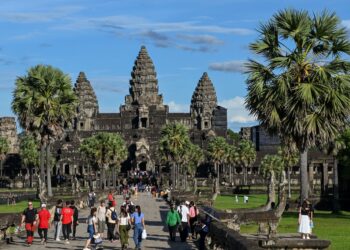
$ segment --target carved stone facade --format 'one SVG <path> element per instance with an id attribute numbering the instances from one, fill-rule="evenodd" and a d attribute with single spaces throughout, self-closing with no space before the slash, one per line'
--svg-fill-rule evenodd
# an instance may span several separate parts
<path id="1" fill-rule="evenodd" d="M 69 174 L 86 174 L 86 163 L 79 153 L 78 148 L 81 141 L 85 138 L 100 131 L 120 133 L 127 143 L 129 154 L 128 160 L 123 163 L 123 170 L 134 168 L 151 170 L 160 165 L 160 160 L 157 153 L 159 139 L 161 135 L 161 129 L 165 124 L 178 122 L 189 128 L 191 138 L 193 142 L 205 147 L 209 136 L 218 135 L 226 137 L 227 127 L 227 110 L 217 105 L 217 99 L 214 87 L 207 73 L 203 74 L 193 94 L 190 113 L 170 113 L 168 106 L 163 103 L 163 98 L 158 89 L 158 80 L 154 65 L 145 47 L 143 45 L 134 63 L 131 75 L 129 93 L 125 98 L 125 104 L 121 105 L 118 113 L 100 113 L 96 96 L 90 83 L 83 72 L 79 74 L 74 88 L 80 102 L 73 128 L 66 131 L 66 135 L 63 140 L 56 142 L 54 147 L 58 165 L 54 169 L 54 173 Z"/>
<path id="2" fill-rule="evenodd" d="M 6 139 L 9 145 L 9 154 L 14 154 L 19 152 L 19 143 L 17 133 L 16 122 L 14 117 L 1 117 L 0 120 L 0 136 Z"/>

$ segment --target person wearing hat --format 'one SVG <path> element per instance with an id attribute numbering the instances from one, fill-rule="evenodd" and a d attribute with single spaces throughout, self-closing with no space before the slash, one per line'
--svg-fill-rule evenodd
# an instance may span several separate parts
<path id="1" fill-rule="evenodd" d="M 181 219 L 179 214 L 178 211 L 175 210 L 175 206 L 176 205 L 172 204 L 170 205 L 170 209 L 167 214 L 166 224 L 168 225 L 169 231 L 169 236 L 171 241 L 175 241 L 176 237 L 176 232 L 177 226 L 181 223 Z"/>
<path id="2" fill-rule="evenodd" d="M 41 210 L 38 213 L 38 233 L 40 237 L 41 241 L 41 244 L 47 244 L 47 238 L 50 218 L 51 216 L 50 212 L 47 210 L 46 205 L 44 202 L 41 206 Z"/>
<path id="3" fill-rule="evenodd" d="M 181 241 L 185 243 L 189 233 L 189 207 L 190 203 L 191 202 L 187 201 L 186 202 L 178 207 L 178 211 L 180 215 L 181 219 L 181 225 L 179 228 Z"/>

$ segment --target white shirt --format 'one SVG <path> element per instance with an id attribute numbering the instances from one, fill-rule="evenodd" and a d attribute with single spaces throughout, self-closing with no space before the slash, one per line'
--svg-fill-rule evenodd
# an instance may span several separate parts
<path id="1" fill-rule="evenodd" d="M 120 221 L 120 225 L 128 225 L 128 222 L 130 218 L 129 213 L 127 217 L 120 217 L 122 216 L 119 217 Z"/>
<path id="2" fill-rule="evenodd" d="M 188 217 L 187 217 L 189 214 L 189 210 L 187 206 L 185 205 L 181 205 L 180 208 L 181 216 L 182 214 L 181 222 L 188 222 Z"/>
<path id="3" fill-rule="evenodd" d="M 106 217 L 106 207 L 99 206 L 97 210 L 97 219 L 100 221 L 105 221 Z"/>

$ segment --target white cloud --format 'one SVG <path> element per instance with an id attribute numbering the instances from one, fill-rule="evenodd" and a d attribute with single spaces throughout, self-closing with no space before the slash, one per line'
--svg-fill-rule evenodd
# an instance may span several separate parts
<path id="1" fill-rule="evenodd" d="M 177 36 L 179 37 L 179 38 L 184 40 L 192 42 L 196 44 L 203 44 L 216 45 L 220 45 L 224 44 L 224 41 L 219 39 L 214 36 L 210 35 L 186 35 L 182 34 Z"/>
<path id="2" fill-rule="evenodd" d="M 179 104 L 173 101 L 168 102 L 167 104 L 169 107 L 169 111 L 171 112 L 180 113 L 185 112 L 189 112 L 189 106 L 191 105 Z"/>
<path id="3" fill-rule="evenodd" d="M 243 65 L 247 62 L 243 60 L 231 60 L 233 61 L 219 62 L 212 63 L 209 65 L 209 69 L 212 70 L 219 71 L 230 72 L 243 73 L 245 70 L 245 66 Z"/>
<path id="4" fill-rule="evenodd" d="M 245 100 L 243 97 L 237 96 L 231 99 L 225 100 L 219 102 L 219 105 L 224 107 L 227 108 L 228 112 L 228 122 L 235 123 L 247 123 L 254 122 L 257 120 L 252 116 L 251 116 L 247 110 L 245 108 Z"/>

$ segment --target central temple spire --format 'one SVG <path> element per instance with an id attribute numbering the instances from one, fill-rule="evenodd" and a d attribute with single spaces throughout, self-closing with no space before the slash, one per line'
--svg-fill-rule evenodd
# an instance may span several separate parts
<path id="1" fill-rule="evenodd" d="M 135 61 L 131 75 L 129 92 L 130 94 L 126 96 L 125 100 L 125 104 L 127 107 L 136 106 L 153 106 L 151 105 L 159 106 L 163 106 L 163 100 L 162 95 L 158 95 L 158 83 L 157 76 L 153 62 L 149 55 L 145 46 L 142 46 L 140 51 Z"/>

